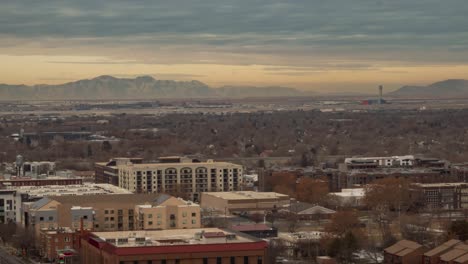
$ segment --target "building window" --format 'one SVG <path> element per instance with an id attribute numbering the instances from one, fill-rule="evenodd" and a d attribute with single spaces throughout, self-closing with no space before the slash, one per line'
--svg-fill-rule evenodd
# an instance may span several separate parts
<path id="1" fill-rule="evenodd" d="M 39 220 L 40 221 L 44 221 L 44 217 L 40 217 Z"/>
<path id="2" fill-rule="evenodd" d="M 248 256 L 244 256 L 244 260 L 243 263 L 245 264 L 249 264 L 249 257 Z"/>
<path id="3" fill-rule="evenodd" d="M 152 214 L 148 214 L 148 218 L 152 218 L 154 216 Z"/>
<path id="4" fill-rule="evenodd" d="M 70 242 L 70 238 L 69 237 L 65 237 L 64 240 L 66 242 Z"/>
<path id="5" fill-rule="evenodd" d="M 194 219 L 192 219 L 192 224 L 196 224 L 196 220 Z"/>
<path id="6" fill-rule="evenodd" d="M 49 221 L 53 221 L 53 217 L 51 216 L 49 216 L 48 219 Z"/>
<path id="7" fill-rule="evenodd" d="M 203 258 L 203 264 L 208 264 L 208 258 L 204 257 L 206 258 Z"/>
<path id="8" fill-rule="evenodd" d="M 258 257 L 257 262 L 257 264 L 262 264 L 263 262 L 262 257 Z"/>
<path id="9" fill-rule="evenodd" d="M 150 221 L 149 220 L 148 225 L 153 225 L 153 223 L 154 222 Z"/>
<path id="10" fill-rule="evenodd" d="M 216 264 L 222 264 L 222 258 L 221 257 L 217 257 L 216 260 Z"/>
<path id="11" fill-rule="evenodd" d="M 157 225 L 161 225 L 161 221 L 159 221 L 158 220 Z"/>
<path id="12" fill-rule="evenodd" d="M 196 213 L 194 211 L 192 214 L 192 217 L 196 217 Z"/>
<path id="13" fill-rule="evenodd" d="M 230 257 L 230 264 L 235 264 L 235 257 Z"/>
<path id="14" fill-rule="evenodd" d="M 187 224 L 187 220 L 183 220 L 182 224 L 186 225 Z"/>
<path id="15" fill-rule="evenodd" d="M 104 213 L 107 214 L 110 212 L 107 210 L 106 209 Z"/>
<path id="16" fill-rule="evenodd" d="M 183 217 L 187 217 L 187 212 L 183 212 L 182 215 Z"/>
<path id="17" fill-rule="evenodd" d="M 159 219 L 163 216 L 159 213 L 157 215 L 158 220 Z"/>

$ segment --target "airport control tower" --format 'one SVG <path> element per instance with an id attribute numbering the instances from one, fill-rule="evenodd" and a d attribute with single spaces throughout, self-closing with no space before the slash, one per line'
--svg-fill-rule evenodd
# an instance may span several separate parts
<path id="1" fill-rule="evenodd" d="M 379 85 L 379 96 L 378 103 L 379 105 L 383 104 L 383 86 L 381 85 Z"/>

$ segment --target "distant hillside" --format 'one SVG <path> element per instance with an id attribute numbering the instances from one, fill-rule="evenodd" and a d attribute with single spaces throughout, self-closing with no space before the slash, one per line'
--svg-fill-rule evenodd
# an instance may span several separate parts
<path id="1" fill-rule="evenodd" d="M 460 97 L 468 97 L 468 80 L 458 79 L 451 79 L 443 81 L 434 83 L 427 86 L 404 86 L 397 90 L 389 93 L 387 95 L 395 97 L 422 98 L 437 98 Z"/>
<path id="2" fill-rule="evenodd" d="M 100 76 L 95 78 L 82 80 L 56 85 L 35 85 L 33 86 L 0 84 L 0 99 L 5 100 L 26 100 L 30 99 L 41 100 L 48 100 L 71 99 L 78 100 L 101 99 L 147 99 L 170 98 L 195 98 L 218 97 L 257 97 L 298 96 L 307 94 L 298 90 L 292 88 L 278 87 L 245 87 L 227 86 L 216 89 L 198 81 L 188 81 L 158 80 L 148 76 L 142 76 L 134 79 L 126 78 L 118 78 L 110 76 Z"/>

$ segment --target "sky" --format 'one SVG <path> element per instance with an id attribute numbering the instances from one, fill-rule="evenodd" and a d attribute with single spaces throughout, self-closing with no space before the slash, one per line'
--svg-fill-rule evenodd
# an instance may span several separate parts
<path id="1" fill-rule="evenodd" d="M 0 83 L 17 84 L 55 84 L 103 75 L 122 77 L 150 75 L 158 79 L 198 80 L 215 87 L 226 85 L 285 86 L 322 92 L 366 92 L 373 91 L 382 83 L 387 91 L 411 84 L 427 84 L 445 79 L 468 78 L 468 1 L 462 0 L 231 0 L 52 0 L 45 1 L 29 0 L 0 0 Z"/>

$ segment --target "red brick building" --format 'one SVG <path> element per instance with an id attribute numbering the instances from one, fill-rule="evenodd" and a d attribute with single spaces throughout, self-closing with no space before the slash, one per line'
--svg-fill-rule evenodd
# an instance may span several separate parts
<path id="1" fill-rule="evenodd" d="M 122 264 L 126 263 L 139 264 L 259 264 L 266 263 L 267 242 L 241 233 L 215 228 L 206 228 L 204 229 L 186 229 L 151 231 L 119 232 L 95 232 L 83 237 L 81 241 L 81 259 L 83 264 Z"/>
<path id="2" fill-rule="evenodd" d="M 68 228 L 61 228 L 57 229 L 42 229 L 40 232 L 39 244 L 39 248 L 41 256 L 42 256 L 50 261 L 56 260 L 59 256 L 61 252 L 66 251 L 73 251 L 77 247 L 78 237 L 78 233 L 77 233 Z"/>

